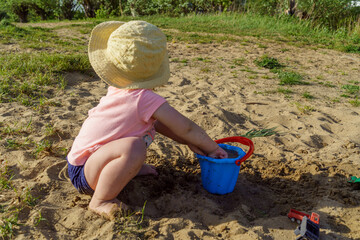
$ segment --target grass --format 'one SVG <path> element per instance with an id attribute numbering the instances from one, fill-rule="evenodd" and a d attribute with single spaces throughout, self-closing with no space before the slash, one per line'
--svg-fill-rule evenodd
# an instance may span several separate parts
<path id="1" fill-rule="evenodd" d="M 0 168 L 0 190 L 4 193 L 8 193 L 7 195 L 13 196 L 13 200 L 9 201 L 11 204 L 0 205 L 0 237 L 3 239 L 10 239 L 15 236 L 16 229 L 21 225 L 19 218 L 19 214 L 25 209 L 34 207 L 37 203 L 37 198 L 32 195 L 31 191 L 32 189 L 28 187 L 22 188 L 16 188 L 12 182 L 14 175 L 8 167 L 7 162 L 3 161 Z M 36 220 L 41 221 L 45 219 L 43 218 Z"/>
<path id="2" fill-rule="evenodd" d="M 302 94 L 303 97 L 307 99 L 312 99 L 315 97 L 308 92 L 306 92 Z"/>
<path id="3" fill-rule="evenodd" d="M 4 139 L 4 147 L 10 150 L 15 150 L 22 149 L 28 151 L 30 150 L 31 153 L 34 158 L 38 158 L 42 156 L 52 154 L 56 156 L 62 156 L 67 153 L 62 149 L 64 148 L 59 147 L 52 141 L 46 138 L 39 141 L 35 141 L 30 138 L 31 135 L 37 133 L 32 126 L 32 118 L 27 122 L 23 123 L 15 122 L 11 125 L 9 124 L 5 124 L 0 122 L 0 139 Z M 48 124 L 44 126 L 44 130 L 40 132 L 43 136 L 48 137 L 57 136 L 59 130 L 53 127 L 55 126 Z"/>
<path id="4" fill-rule="evenodd" d="M 260 58 L 255 60 L 255 64 L 260 67 L 263 67 L 269 69 L 278 69 L 283 67 L 283 65 L 279 63 L 279 62 L 276 58 L 270 57 L 268 55 L 264 55 Z"/>
<path id="5" fill-rule="evenodd" d="M 349 100 L 349 102 L 352 106 L 356 107 L 360 107 L 360 100 L 359 102 L 358 98 L 357 98 L 353 100 Z"/>
<path id="6" fill-rule="evenodd" d="M 280 81 L 279 80 L 279 85 L 307 85 L 310 83 L 303 81 L 303 76 L 298 73 L 293 71 L 283 70 L 281 69 L 285 67 L 285 66 L 279 62 L 276 58 L 271 57 L 267 55 L 263 55 L 263 56 L 255 60 L 255 64 L 260 67 L 266 68 L 272 70 L 270 71 L 277 74 Z"/>
<path id="7" fill-rule="evenodd" d="M 64 85 L 66 85 L 62 76 L 65 72 L 78 71 L 85 72 L 91 68 L 86 55 L 82 55 L 76 54 L 72 55 L 62 54 L 49 54 L 45 53 L 31 54 L 23 53 L 21 54 L 9 54 L 0 56 L 0 61 L 2 64 L 0 68 L 0 76 L 2 80 L 0 83 L 0 102 L 8 102 L 17 101 L 27 106 L 36 106 L 42 104 L 49 95 L 47 91 L 50 87 L 54 87 L 59 90 L 64 89 Z"/>
<path id="8" fill-rule="evenodd" d="M 278 88 L 277 91 L 278 93 L 287 94 L 291 94 L 294 92 L 290 89 L 286 88 L 287 89 L 283 88 Z"/>
<path id="9" fill-rule="evenodd" d="M 14 235 L 15 231 L 15 227 L 19 226 L 20 225 L 18 222 L 18 214 L 16 213 L 12 215 L 11 215 L 8 217 L 4 217 L 0 219 L 0 235 L 2 238 L 3 239 L 11 239 Z"/>
<path id="10" fill-rule="evenodd" d="M 144 219 L 144 214 L 145 212 L 146 200 L 141 210 L 137 212 L 133 212 L 128 214 L 123 214 L 123 215 L 116 218 L 115 225 L 115 230 L 121 235 L 135 231 L 133 230 L 138 230 L 142 228 L 145 222 Z"/>
<path id="11" fill-rule="evenodd" d="M 310 113 L 315 111 L 315 109 L 311 106 L 307 105 L 303 105 L 297 102 L 294 103 L 294 104 L 299 111 L 304 114 L 310 114 Z"/>
<path id="12" fill-rule="evenodd" d="M 37 216 L 35 217 L 34 222 L 35 220 L 34 225 L 35 227 L 39 225 L 41 221 L 46 221 L 47 219 L 43 217 L 42 218 L 42 214 L 41 211 L 39 211 Z"/>
<path id="13" fill-rule="evenodd" d="M 314 28 L 310 22 L 305 20 L 300 20 L 296 18 L 284 17 L 274 17 L 252 14 L 218 14 L 214 15 L 192 15 L 184 17 L 176 18 L 160 16 L 152 16 L 137 18 L 148 21 L 164 29 L 177 29 L 181 32 L 176 34 L 171 33 L 170 38 L 180 41 L 191 41 L 199 43 L 204 42 L 240 41 L 236 38 L 232 39 L 228 37 L 224 37 L 223 34 L 229 34 L 233 36 L 250 36 L 277 40 L 286 42 L 293 45 L 302 46 L 314 45 L 323 48 L 337 49 L 346 52 L 351 52 L 360 53 L 360 37 L 356 33 L 339 34 L 339 31 L 343 33 L 343 30 L 333 31 L 325 27 L 318 27 Z M 209 36 L 204 37 L 200 36 L 209 33 L 220 35 L 212 38 Z M 135 19 L 131 17 L 125 17 L 115 19 L 126 21 Z"/>
<path id="14" fill-rule="evenodd" d="M 253 129 L 249 131 L 243 135 L 241 135 L 241 136 L 249 138 L 260 137 L 265 137 L 275 135 L 280 133 L 274 129 L 276 129 L 276 127 L 273 127 L 273 128 L 257 130 Z"/>
<path id="15" fill-rule="evenodd" d="M 303 76 L 298 73 L 291 71 L 280 71 L 278 74 L 278 76 L 280 80 L 279 85 L 308 85 L 309 83 L 303 81 Z"/>
<path id="16" fill-rule="evenodd" d="M 11 189 L 12 187 L 11 181 L 14 176 L 8 166 L 6 162 L 4 161 L 5 162 L 1 162 L 0 175 L 0 190 L 7 189 Z"/>
<path id="17" fill-rule="evenodd" d="M 347 85 L 343 85 L 342 88 L 343 89 L 347 92 L 346 93 L 354 95 L 354 94 L 358 94 L 360 90 L 360 86 L 356 85 L 346 84 Z"/>

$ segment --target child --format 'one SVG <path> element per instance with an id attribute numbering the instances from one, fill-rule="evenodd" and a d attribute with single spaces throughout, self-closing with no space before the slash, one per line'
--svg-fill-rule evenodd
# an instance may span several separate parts
<path id="1" fill-rule="evenodd" d="M 90 110 L 88 118 L 84 122 L 78 135 L 74 141 L 72 148 L 68 155 L 68 170 L 71 181 L 80 193 L 92 195 L 88 209 L 112 219 L 115 211 L 127 208 L 116 197 L 131 179 L 138 175 L 157 174 L 155 167 L 144 163 L 146 156 L 146 148 L 152 143 L 156 131 L 183 144 L 187 144 L 193 152 L 216 158 L 227 158 L 227 153 L 222 149 L 197 125 L 170 106 L 165 99 L 154 93 L 151 89 L 164 84 L 168 81 L 170 75 L 169 64 L 166 46 L 166 36 L 155 26 L 143 21 L 131 21 L 127 23 L 111 21 L 98 24 L 92 31 L 89 44 L 89 58 L 92 66 L 101 79 L 110 85 L 106 96 L 102 97 L 98 106 Z"/>

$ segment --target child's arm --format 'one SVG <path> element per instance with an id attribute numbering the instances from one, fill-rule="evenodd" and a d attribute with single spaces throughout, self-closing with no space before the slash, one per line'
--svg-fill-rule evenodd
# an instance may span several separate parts
<path id="1" fill-rule="evenodd" d="M 183 144 L 187 144 L 190 149 L 194 152 L 201 155 L 207 155 L 202 150 L 195 146 L 189 143 L 187 143 L 173 132 L 163 124 L 161 122 L 157 121 L 155 123 L 155 128 L 157 132 L 176 141 L 177 142 Z"/>
<path id="2" fill-rule="evenodd" d="M 155 112 L 152 116 L 158 121 L 155 126 L 156 130 L 160 133 L 171 138 L 180 143 L 188 144 L 191 150 L 195 152 L 212 157 L 219 158 L 226 158 L 227 154 L 224 150 L 219 147 L 217 143 L 212 140 L 206 133 L 205 131 L 192 121 L 184 116 L 176 110 L 167 103 L 163 103 Z"/>

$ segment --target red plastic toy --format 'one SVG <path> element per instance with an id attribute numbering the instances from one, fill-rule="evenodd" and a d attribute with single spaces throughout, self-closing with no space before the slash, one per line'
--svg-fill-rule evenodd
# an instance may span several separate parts
<path id="1" fill-rule="evenodd" d="M 294 209 L 290 209 L 290 210 L 287 216 L 288 216 L 289 219 L 291 219 L 291 221 L 295 222 L 295 221 L 300 224 L 301 223 L 304 216 L 305 216 L 309 219 L 316 224 L 319 224 L 320 218 L 319 214 L 318 214 L 314 212 L 311 213 L 311 216 L 308 214 L 298 211 Z"/>

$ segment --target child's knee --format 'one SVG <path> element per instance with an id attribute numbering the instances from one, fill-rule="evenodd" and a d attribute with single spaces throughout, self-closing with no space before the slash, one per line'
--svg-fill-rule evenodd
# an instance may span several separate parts
<path id="1" fill-rule="evenodd" d="M 130 151 L 131 157 L 137 159 L 141 161 L 145 161 L 146 157 L 146 145 L 142 138 L 137 138 L 132 142 Z"/>

